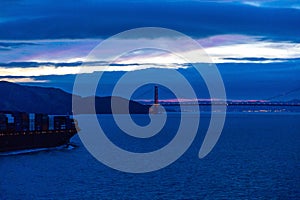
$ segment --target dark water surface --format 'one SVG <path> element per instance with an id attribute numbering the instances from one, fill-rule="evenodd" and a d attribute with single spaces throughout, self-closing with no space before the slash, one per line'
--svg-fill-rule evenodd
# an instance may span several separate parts
<path id="1" fill-rule="evenodd" d="M 203 159 L 198 159 L 198 154 L 206 129 L 202 128 L 188 151 L 176 162 L 161 170 L 144 174 L 128 174 L 111 169 L 94 159 L 83 146 L 78 136 L 73 138 L 73 142 L 79 145 L 79 148 L 42 151 L 28 154 L 0 156 L 0 199 L 144 199 L 274 199 L 300 199 L 300 113 L 259 113 L 253 114 L 229 113 L 227 117 L 223 132 L 217 144 L 211 153 Z M 121 145 L 129 144 L 128 149 L 134 149 L 138 151 L 149 150 L 161 147 L 163 143 L 173 138 L 170 134 L 162 135 L 163 139 L 153 139 L 143 145 L 138 141 L 127 141 L 126 137 L 118 136 L 113 127 L 107 127 L 111 132 L 110 138 L 113 140 L 117 138 L 116 144 Z M 203 116 L 201 126 L 206 127 L 209 119 Z M 108 116 L 101 116 L 105 120 L 110 120 Z M 174 124 L 170 122 L 170 129 L 174 128 Z M 178 120 L 179 115 L 173 119 Z"/>

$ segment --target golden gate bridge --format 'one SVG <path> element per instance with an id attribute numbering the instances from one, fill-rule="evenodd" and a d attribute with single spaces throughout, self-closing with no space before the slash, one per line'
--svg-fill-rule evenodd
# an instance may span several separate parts
<path id="1" fill-rule="evenodd" d="M 293 93 L 300 91 L 300 88 L 297 88 L 262 100 L 228 100 L 224 102 L 225 101 L 211 100 L 200 100 L 202 99 L 188 101 L 188 100 L 183 101 L 179 100 L 175 101 L 168 101 L 168 99 L 160 100 L 159 99 L 159 91 L 158 85 L 154 85 L 154 89 L 153 101 L 148 101 L 148 103 L 144 102 L 144 104 L 153 104 L 152 109 L 158 108 L 161 104 L 161 106 L 176 105 L 200 105 L 204 106 L 206 105 L 208 106 L 212 104 L 217 105 L 222 105 L 226 104 L 228 106 L 300 106 L 300 99 L 298 99 L 291 101 L 276 101 L 278 98 L 287 96 Z M 144 94 L 138 96 L 141 96 L 147 93 L 149 94 L 149 90 L 146 91 L 142 93 Z M 164 90 L 163 86 L 160 89 Z M 155 110 L 152 112 L 156 112 Z"/>

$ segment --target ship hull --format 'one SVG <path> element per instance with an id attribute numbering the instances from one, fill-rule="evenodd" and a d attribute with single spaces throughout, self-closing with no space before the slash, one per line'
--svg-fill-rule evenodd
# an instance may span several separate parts
<path id="1" fill-rule="evenodd" d="M 57 131 L 34 131 L 28 132 L 10 133 L 0 134 L 0 152 L 1 152 L 30 149 L 43 148 L 55 147 L 60 146 L 66 144 L 68 144 L 71 138 L 77 133 L 76 130 L 59 130 Z"/>

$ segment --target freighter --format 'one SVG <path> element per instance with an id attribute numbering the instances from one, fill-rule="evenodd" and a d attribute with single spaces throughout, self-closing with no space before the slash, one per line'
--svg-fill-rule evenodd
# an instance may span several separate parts
<path id="1" fill-rule="evenodd" d="M 62 115 L 56 116 L 44 114 L 33 113 L 11 112 L 0 112 L 0 152 L 1 152 L 30 149 L 43 148 L 55 147 L 67 144 L 69 144 L 70 140 L 77 132 L 76 126 L 76 121 L 67 115 Z"/>

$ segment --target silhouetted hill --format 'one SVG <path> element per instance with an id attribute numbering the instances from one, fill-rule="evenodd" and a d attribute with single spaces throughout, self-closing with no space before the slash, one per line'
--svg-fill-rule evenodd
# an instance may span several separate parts
<path id="1" fill-rule="evenodd" d="M 119 97 L 95 97 L 96 107 L 92 102 L 93 97 L 88 97 L 82 98 L 78 96 L 68 93 L 60 89 L 54 88 L 49 88 L 33 86 L 23 86 L 18 84 L 2 81 L 0 81 L 0 110 L 5 111 L 15 111 L 33 113 L 61 114 L 72 114 L 72 96 L 80 103 L 80 107 L 77 113 L 89 113 L 96 108 L 97 113 L 111 113 L 111 100 L 116 101 L 118 113 L 125 113 L 125 105 L 129 103 L 131 113 L 148 113 L 148 107 L 133 101 L 129 101 L 126 99 Z"/>

